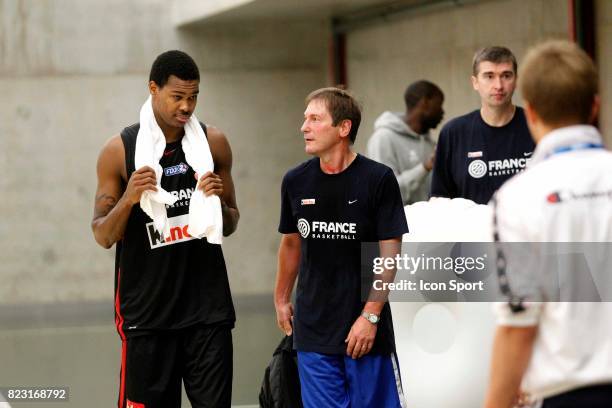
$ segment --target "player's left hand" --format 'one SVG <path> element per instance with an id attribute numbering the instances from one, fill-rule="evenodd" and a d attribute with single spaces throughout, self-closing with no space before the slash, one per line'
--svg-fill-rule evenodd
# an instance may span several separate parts
<path id="1" fill-rule="evenodd" d="M 347 347 L 346 354 L 354 359 L 360 358 L 370 352 L 373 346 L 377 330 L 377 325 L 369 322 L 360 315 L 352 326 L 346 339 Z"/>
<path id="2" fill-rule="evenodd" d="M 195 177 L 198 182 L 196 188 L 202 190 L 206 196 L 215 195 L 221 197 L 223 194 L 223 184 L 222 180 L 218 175 L 214 173 L 209 171 L 201 176 L 195 173 Z"/>

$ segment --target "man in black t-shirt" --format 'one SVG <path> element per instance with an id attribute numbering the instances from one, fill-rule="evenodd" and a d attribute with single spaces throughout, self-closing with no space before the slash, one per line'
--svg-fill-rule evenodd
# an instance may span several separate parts
<path id="1" fill-rule="evenodd" d="M 192 407 L 231 407 L 233 353 L 231 333 L 235 317 L 224 259 L 220 246 L 192 237 L 188 232 L 190 198 L 195 189 L 201 189 L 207 196 L 216 195 L 220 198 L 224 236 L 235 231 L 239 217 L 231 173 L 232 155 L 226 136 L 217 129 L 199 124 L 193 116 L 199 90 L 199 70 L 191 57 L 180 51 L 168 51 L 158 56 L 152 66 L 148 86 L 151 97 L 145 104 L 153 113 L 148 122 L 132 125 L 110 139 L 101 150 L 97 166 L 98 181 L 92 227 L 96 241 L 106 249 L 116 245 L 115 280 L 115 309 L 117 330 L 122 340 L 122 359 L 118 408 L 173 408 L 181 406 L 181 381 L 184 385 Z M 215 170 L 196 176 L 183 148 L 186 125 L 192 130 L 201 125 L 205 133 L 193 137 L 206 138 Z M 162 189 L 177 199 L 174 203 L 165 205 L 168 231 L 158 229 L 139 204 L 143 193 Z M 136 168 L 136 142 L 145 138 L 147 128 L 161 137 L 159 165 Z M 192 155 L 207 153 L 191 150 Z"/>
<path id="2" fill-rule="evenodd" d="M 440 132 L 431 184 L 431 197 L 466 198 L 480 204 L 487 204 L 494 192 L 511 176 L 525 169 L 535 146 L 528 129 L 523 109 L 512 104 L 512 97 L 516 86 L 517 72 L 516 58 L 509 49 L 502 47 L 488 47 L 477 52 L 474 57 L 472 84 L 481 97 L 481 108 L 472 112 L 449 121 Z"/>
<path id="3" fill-rule="evenodd" d="M 363 242 L 379 242 L 382 252 L 394 248 L 387 256 L 394 256 L 399 250 L 402 235 L 408 231 L 398 184 L 391 168 L 352 152 L 351 146 L 355 139 L 361 118 L 361 108 L 348 92 L 336 88 L 325 88 L 312 92 L 306 99 L 307 105 L 301 130 L 304 134 L 306 152 L 316 157 L 290 170 L 283 178 L 279 232 L 283 233 L 278 256 L 278 272 L 274 296 L 278 325 L 285 334 L 294 334 L 294 345 L 298 352 L 298 363 L 304 407 L 400 407 L 403 400 L 398 373 L 390 308 L 387 302 L 361 298 L 361 246 Z M 290 298 L 298 274 L 295 314 Z"/>

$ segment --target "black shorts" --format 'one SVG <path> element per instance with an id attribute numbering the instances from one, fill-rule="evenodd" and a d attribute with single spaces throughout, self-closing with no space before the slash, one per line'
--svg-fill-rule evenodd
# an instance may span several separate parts
<path id="1" fill-rule="evenodd" d="M 552 397 L 543 400 L 542 408 L 608 408 L 612 406 L 612 384 L 602 384 L 582 388 L 574 390 Z"/>
<path id="2" fill-rule="evenodd" d="M 181 408 L 181 380 L 183 381 L 187 395 L 193 408 L 215 407 L 216 408 L 231 407 L 233 350 L 230 324 L 219 326 L 202 326 L 150 335 L 132 337 L 123 341 L 118 408 Z"/>

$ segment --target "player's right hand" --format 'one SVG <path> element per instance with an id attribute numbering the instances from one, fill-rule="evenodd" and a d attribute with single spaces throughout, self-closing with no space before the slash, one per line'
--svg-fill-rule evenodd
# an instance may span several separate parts
<path id="1" fill-rule="evenodd" d="M 277 317 L 277 324 L 280 330 L 288 336 L 292 334 L 293 307 L 292 303 L 288 302 L 280 305 L 275 305 Z"/>
<path id="2" fill-rule="evenodd" d="M 125 191 L 124 196 L 132 205 L 139 203 L 143 192 L 146 191 L 157 191 L 156 183 L 156 175 L 154 170 L 148 166 L 143 166 L 132 173 L 129 180 Z"/>

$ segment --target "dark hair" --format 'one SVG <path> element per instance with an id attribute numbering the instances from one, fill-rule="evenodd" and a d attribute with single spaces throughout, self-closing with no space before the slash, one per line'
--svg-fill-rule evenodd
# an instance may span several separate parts
<path id="1" fill-rule="evenodd" d="M 439 87 L 431 82 L 426 80 L 419 80 L 409 85 L 406 89 L 404 93 L 404 99 L 407 109 L 410 110 L 414 108 L 418 103 L 421 99 L 425 98 L 430 99 L 436 96 L 444 97 L 443 93 Z"/>
<path id="2" fill-rule="evenodd" d="M 492 62 L 497 64 L 507 62 L 511 62 L 513 66 L 513 70 L 516 75 L 517 71 L 517 63 L 516 58 L 512 52 L 508 48 L 500 46 L 492 46 L 490 47 L 486 47 L 481 49 L 476 52 L 473 58 L 472 69 L 473 67 L 473 75 L 477 76 L 479 72 L 479 64 L 484 61 Z"/>
<path id="3" fill-rule="evenodd" d="M 193 59 L 187 53 L 177 50 L 171 50 L 163 53 L 158 56 L 153 63 L 150 72 L 149 81 L 154 81 L 161 89 L 168 81 L 168 79 L 172 74 L 182 80 L 198 80 L 200 79 L 198 67 Z"/>
<path id="4" fill-rule="evenodd" d="M 519 86 L 523 97 L 547 125 L 561 125 L 573 122 L 587 124 L 591 115 L 593 102 L 598 92 L 598 76 L 596 67 L 587 53 L 575 44 L 568 41 L 561 41 L 557 40 L 544 43 L 532 48 L 527 54 L 519 76 Z"/>
<path id="5" fill-rule="evenodd" d="M 352 144 L 355 141 L 361 120 L 361 106 L 357 101 L 348 91 L 334 87 L 329 87 L 316 90 L 310 93 L 306 98 L 305 102 L 307 106 L 313 100 L 324 100 L 332 118 L 332 125 L 337 126 L 342 120 L 351 120 L 351 126 L 349 137 Z"/>

